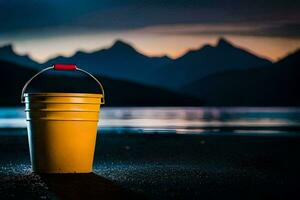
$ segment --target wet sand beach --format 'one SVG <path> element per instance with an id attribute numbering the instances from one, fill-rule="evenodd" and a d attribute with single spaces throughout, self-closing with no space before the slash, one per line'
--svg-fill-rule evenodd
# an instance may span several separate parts
<path id="1" fill-rule="evenodd" d="M 154 133 L 139 134 L 124 133 L 120 134 L 113 132 L 102 134 L 98 134 L 94 165 L 94 173 L 89 174 L 41 175 L 31 173 L 26 129 L 1 129 L 0 134 L 0 193 L 1 199 L 126 199 L 256 199 L 296 199 L 300 197 L 298 181 L 300 177 L 299 169 L 300 138 L 297 132 L 286 135 L 250 135 L 213 134 L 193 135 L 159 134 Z"/>

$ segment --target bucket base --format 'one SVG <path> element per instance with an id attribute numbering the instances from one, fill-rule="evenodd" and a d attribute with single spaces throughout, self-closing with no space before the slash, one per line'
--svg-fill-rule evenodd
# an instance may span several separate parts
<path id="1" fill-rule="evenodd" d="M 97 123 L 90 121 L 69 121 L 41 120 L 37 121 L 31 120 L 28 125 L 29 130 L 29 140 L 31 159 L 32 167 L 32 171 L 36 173 L 91 173 L 93 170 L 93 161 L 97 130 Z"/>

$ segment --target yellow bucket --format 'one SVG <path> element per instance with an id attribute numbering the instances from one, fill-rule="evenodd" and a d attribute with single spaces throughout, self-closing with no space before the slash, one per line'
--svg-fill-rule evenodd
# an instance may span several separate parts
<path id="1" fill-rule="evenodd" d="M 97 131 L 97 127 L 100 109 L 100 105 L 104 103 L 104 91 L 102 85 L 97 79 L 87 72 L 78 68 L 74 65 L 61 65 L 57 64 L 52 67 L 44 69 L 29 80 L 25 85 L 22 91 L 22 100 L 25 104 L 25 108 L 27 123 L 28 136 L 31 162 L 33 171 L 39 173 L 87 173 L 92 172 L 94 154 Z M 77 70 L 86 73 L 98 82 L 103 94 L 68 93 L 25 93 L 26 88 L 33 79 L 43 72 L 50 69 L 63 70 Z"/>

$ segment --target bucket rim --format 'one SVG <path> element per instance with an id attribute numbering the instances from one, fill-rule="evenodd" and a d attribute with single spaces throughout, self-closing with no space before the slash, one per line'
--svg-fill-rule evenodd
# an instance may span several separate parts
<path id="1" fill-rule="evenodd" d="M 54 92 L 51 92 L 47 93 L 26 93 L 25 92 L 24 97 L 34 96 L 38 96 L 55 97 L 88 97 L 99 98 L 103 97 L 103 94 L 93 93 L 64 93 Z"/>

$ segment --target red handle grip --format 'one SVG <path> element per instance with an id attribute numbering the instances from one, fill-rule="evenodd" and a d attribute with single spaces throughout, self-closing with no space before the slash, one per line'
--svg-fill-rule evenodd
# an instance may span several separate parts
<path id="1" fill-rule="evenodd" d="M 54 64 L 54 69 L 57 70 L 65 70 L 72 71 L 76 70 L 76 65 L 74 64 Z"/>

